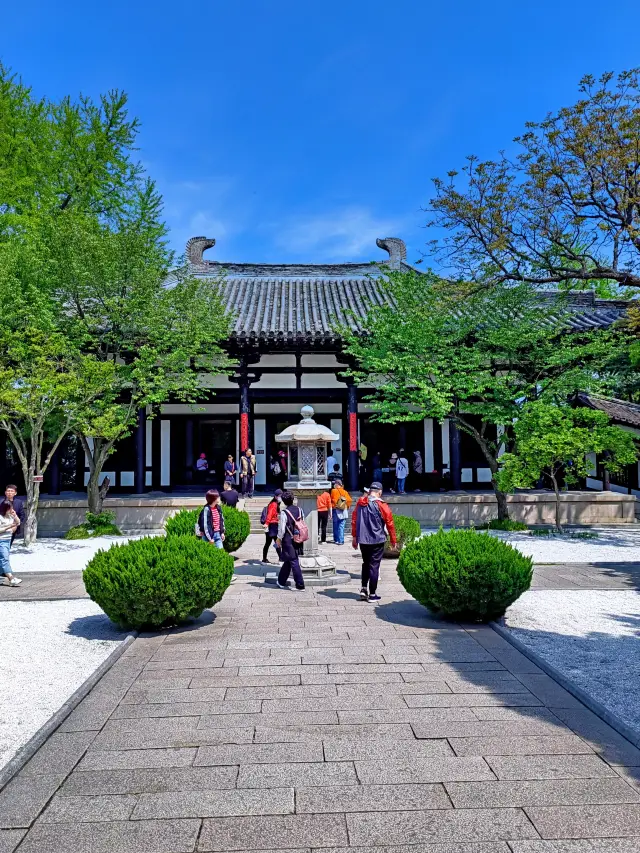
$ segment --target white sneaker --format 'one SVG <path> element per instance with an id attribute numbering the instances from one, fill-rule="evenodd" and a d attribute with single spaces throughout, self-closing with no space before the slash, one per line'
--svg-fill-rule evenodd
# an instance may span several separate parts
<path id="1" fill-rule="evenodd" d="M 288 583 L 284 584 L 280 584 L 279 580 L 278 582 L 277 580 L 276 584 L 278 588 L 285 590 L 290 590 L 291 588 L 290 584 Z"/>
<path id="2" fill-rule="evenodd" d="M 22 580 L 15 577 L 13 578 L 12 578 L 9 584 L 11 587 L 15 587 L 19 586 L 22 582 Z"/>

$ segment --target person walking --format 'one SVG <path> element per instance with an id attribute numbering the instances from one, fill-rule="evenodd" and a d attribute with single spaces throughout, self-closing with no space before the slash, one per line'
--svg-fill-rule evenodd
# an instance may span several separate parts
<path id="1" fill-rule="evenodd" d="M 399 494 L 405 494 L 405 485 L 409 472 L 409 463 L 405 455 L 405 451 L 401 448 L 396 464 L 396 487 Z"/>
<path id="2" fill-rule="evenodd" d="M 326 470 L 327 476 L 330 476 L 335 469 L 335 467 L 338 463 L 338 461 L 334 454 L 333 450 L 330 448 L 326 461 Z M 337 447 L 336 452 L 340 451 Z M 338 469 L 339 471 L 339 464 Z"/>
<path id="3" fill-rule="evenodd" d="M 375 481 L 381 481 L 383 476 L 381 456 L 381 452 L 378 450 L 374 455 L 372 461 L 372 479 Z"/>
<path id="4" fill-rule="evenodd" d="M 253 454 L 251 448 L 247 448 L 246 452 L 241 456 L 240 463 L 240 471 L 241 489 L 243 497 L 247 497 L 252 498 L 254 493 L 255 477 L 257 469 L 256 458 Z"/>
<path id="5" fill-rule="evenodd" d="M 222 494 L 220 496 L 221 503 L 235 509 L 239 501 L 240 497 L 234 483 L 230 481 L 225 481 Z"/>
<path id="6" fill-rule="evenodd" d="M 368 493 L 358 499 L 352 518 L 352 545 L 354 549 L 360 548 L 362 556 L 362 569 L 360 598 L 364 601 L 379 601 L 381 597 L 377 593 L 380 564 L 383 556 L 387 531 L 392 546 L 397 545 L 396 533 L 392 513 L 387 503 L 382 500 L 382 483 L 373 481 Z"/>
<path id="7" fill-rule="evenodd" d="M 422 456 L 420 450 L 415 450 L 413 456 L 414 456 L 412 464 L 414 479 L 413 485 L 415 492 L 420 492 L 422 487 L 424 470 L 424 466 Z"/>
<path id="8" fill-rule="evenodd" d="M 333 525 L 333 536 L 335 545 L 344 545 L 344 532 L 346 520 L 349 514 L 349 509 L 352 503 L 352 499 L 349 493 L 344 489 L 342 480 L 338 478 L 335 481 L 331 493 L 331 501 Z"/>
<path id="9" fill-rule="evenodd" d="M 388 468 L 387 475 L 388 481 L 387 485 L 391 494 L 395 494 L 396 478 L 397 454 L 393 452 L 388 462 Z"/>
<path id="10" fill-rule="evenodd" d="M 4 494 L 7 501 L 11 504 L 13 512 L 15 513 L 19 521 L 19 525 L 11 537 L 11 544 L 13 544 L 14 540 L 22 534 L 22 526 L 24 522 L 24 507 L 25 503 L 23 498 L 17 497 L 17 487 L 12 484 L 8 484 L 5 488 Z"/>
<path id="11" fill-rule="evenodd" d="M 237 471 L 237 467 L 234 458 L 232 454 L 229 454 L 224 464 L 224 478 L 225 484 L 228 482 L 235 483 Z"/>
<path id="12" fill-rule="evenodd" d="M 198 527 L 200 531 L 200 535 L 207 541 L 219 549 L 223 549 L 223 545 L 225 538 L 225 524 L 221 506 L 220 495 L 217 489 L 208 490 L 205 496 L 207 506 L 202 509 L 198 521 Z"/>
<path id="13" fill-rule="evenodd" d="M 15 587 L 20 585 L 22 581 L 14 576 L 11 570 L 9 559 L 12 537 L 19 527 L 20 521 L 14 510 L 11 502 L 5 499 L 0 504 L 0 572 L 6 580 L 4 581 L 5 585 Z"/>
<path id="14" fill-rule="evenodd" d="M 331 489 L 328 489 L 317 496 L 317 509 L 320 537 L 321 543 L 326 543 L 328 520 L 331 514 L 332 503 L 331 502 Z"/>
<path id="15" fill-rule="evenodd" d="M 333 485 L 337 479 L 343 479 L 340 471 L 340 467 L 337 463 L 333 466 L 333 470 L 329 474 L 327 478 L 330 482 Z"/>
<path id="16" fill-rule="evenodd" d="M 262 564 L 269 565 L 268 555 L 269 547 L 273 544 L 280 560 L 280 552 L 277 544 L 280 508 L 281 497 L 284 492 L 280 489 L 276 489 L 271 500 L 263 510 L 261 517 L 261 521 L 265 531 L 265 543 L 263 547 Z"/>
<path id="17" fill-rule="evenodd" d="M 289 589 L 288 579 L 292 572 L 296 590 L 305 590 L 305 585 L 299 561 L 299 546 L 294 540 L 294 535 L 296 531 L 296 522 L 304 521 L 304 515 L 300 507 L 294 505 L 294 495 L 288 491 L 284 491 L 281 497 L 282 504 L 280 512 L 278 528 L 278 538 L 276 544 L 280 549 L 282 564 L 277 581 L 277 586 L 282 589 Z"/>

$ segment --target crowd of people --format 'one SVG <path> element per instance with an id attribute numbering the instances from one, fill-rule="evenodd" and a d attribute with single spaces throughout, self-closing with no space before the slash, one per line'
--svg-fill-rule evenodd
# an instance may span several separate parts
<path id="1" fill-rule="evenodd" d="M 263 510 L 260 519 L 265 535 L 262 553 L 262 564 L 271 565 L 269 554 L 272 547 L 281 565 L 276 582 L 280 589 L 289 589 L 291 574 L 296 590 L 305 590 L 305 584 L 300 561 L 309 533 L 302 509 L 296 503 L 293 493 L 278 488 Z M 380 566 L 388 534 L 392 546 L 396 546 L 396 534 L 391 509 L 382 498 L 383 484 L 374 480 L 357 501 L 351 517 L 352 548 L 361 550 L 362 562 L 360 599 L 367 601 L 379 601 L 380 597 L 377 593 Z M 316 496 L 320 542 L 326 543 L 329 517 L 332 521 L 334 545 L 345 545 L 345 528 L 353 502 L 340 477 L 336 477 L 328 488 Z M 196 533 L 217 548 L 223 548 L 225 532 L 222 505 L 236 506 L 239 496 L 232 483 L 227 480 L 221 495 L 215 488 L 206 493 L 206 505 L 200 513 Z"/>

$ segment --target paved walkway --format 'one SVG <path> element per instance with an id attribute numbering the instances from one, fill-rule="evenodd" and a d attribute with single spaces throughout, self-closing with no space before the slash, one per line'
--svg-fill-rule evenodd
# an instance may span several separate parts
<path id="1" fill-rule="evenodd" d="M 216 609 L 190 628 L 139 638 L 18 775 L 0 794 L 0 853 L 178 853 L 190 851 L 247 851 L 445 853 L 634 853 L 640 848 L 640 753 L 488 627 L 457 627 L 433 621 L 392 579 L 382 583 L 383 602 L 376 606 L 356 600 L 357 582 L 333 590 L 283 591 L 265 586 L 250 573 L 240 574 Z M 356 566 L 347 549 L 337 549 L 344 564 Z"/>
<path id="2" fill-rule="evenodd" d="M 544 564 L 535 566 L 532 589 L 640 589 L 640 563 L 605 562 L 604 563 Z M 30 572 L 23 576 L 23 584 L 17 589 L 0 584 L 0 601 L 33 601 L 87 598 L 80 571 L 66 571 L 62 572 Z M 263 536 L 253 536 L 250 546 L 245 546 L 237 563 L 237 571 L 244 578 L 252 577 L 258 581 L 263 577 L 264 568 L 258 559 L 248 557 L 249 553 L 258 553 L 262 546 Z M 338 559 L 341 566 L 356 575 L 359 563 L 351 555 L 351 548 L 348 554 L 329 543 L 327 550 L 333 557 Z M 390 575 L 395 564 L 384 561 Z"/>

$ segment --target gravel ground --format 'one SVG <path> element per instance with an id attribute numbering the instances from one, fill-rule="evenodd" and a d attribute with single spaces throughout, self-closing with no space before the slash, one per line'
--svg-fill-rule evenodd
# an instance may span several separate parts
<path id="1" fill-rule="evenodd" d="M 99 549 L 108 549 L 113 543 L 123 543 L 142 537 L 136 535 L 132 536 L 105 536 L 84 540 L 67 540 L 60 538 L 46 538 L 38 540 L 30 549 L 26 549 L 19 539 L 12 547 L 10 557 L 12 570 L 19 576 L 30 571 L 65 571 L 82 570 Z"/>
<path id="2" fill-rule="evenodd" d="M 573 563 L 610 561 L 621 562 L 633 562 L 640 561 L 640 525 L 637 529 L 629 530 L 614 528 L 588 531 L 597 534 L 597 538 L 572 538 L 569 533 L 559 536 L 533 536 L 529 534 L 493 532 L 492 534 L 510 543 L 524 554 L 533 557 L 536 563 Z"/>
<path id="3" fill-rule="evenodd" d="M 571 591 L 540 590 L 526 592 L 507 612 L 504 622 L 513 635 L 542 656 L 624 721 L 640 732 L 640 593 L 633 591 Z"/>
<path id="4" fill-rule="evenodd" d="M 50 602 L 0 602 L 0 622 L 3 640 L 3 659 L 0 671 L 0 767 L 4 766 L 13 756 L 59 708 L 127 635 L 116 629 L 100 608 L 91 601 L 75 600 Z"/>

